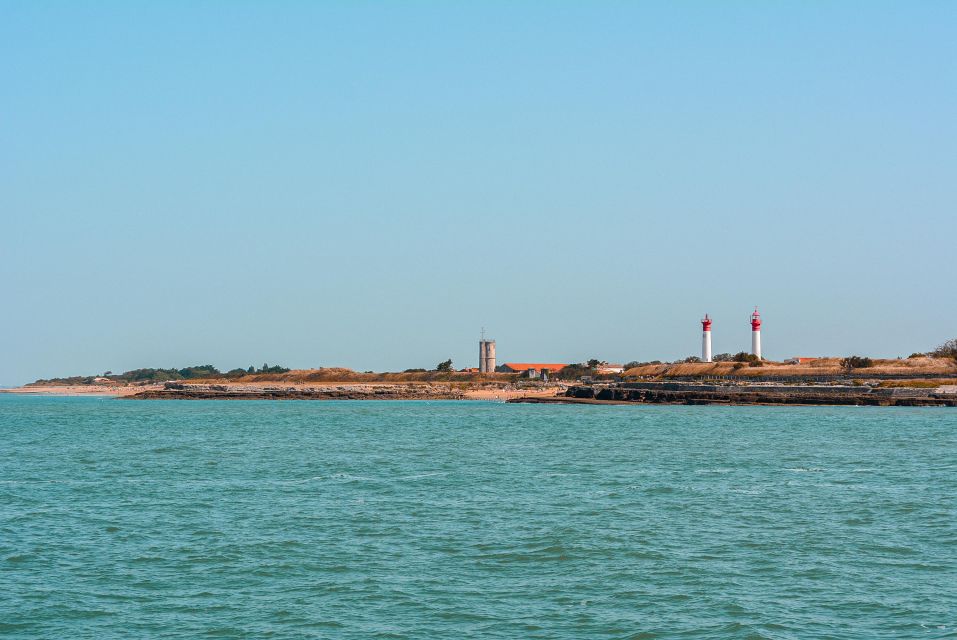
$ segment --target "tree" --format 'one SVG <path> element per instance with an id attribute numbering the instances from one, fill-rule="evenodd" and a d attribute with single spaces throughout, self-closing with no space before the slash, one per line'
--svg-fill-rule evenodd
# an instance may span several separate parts
<path id="1" fill-rule="evenodd" d="M 737 352 L 731 359 L 736 362 L 747 363 L 755 362 L 761 359 L 754 354 L 749 353 L 745 352 Z"/>
<path id="2" fill-rule="evenodd" d="M 251 374 L 255 373 L 255 367 L 251 365 L 250 365 L 247 370 L 246 372 L 249 374 Z"/>
<path id="3" fill-rule="evenodd" d="M 220 371 L 214 366 L 210 364 L 204 364 L 206 365 L 201 365 L 183 368 L 178 370 L 179 375 L 186 379 L 208 377 L 220 375 Z"/>
<path id="4" fill-rule="evenodd" d="M 592 369 L 593 369 L 597 368 L 601 363 L 602 365 L 602 361 L 593 358 L 587 361 L 587 366 Z"/>
<path id="5" fill-rule="evenodd" d="M 729 362 L 734 361 L 734 356 L 728 353 L 723 353 L 712 356 L 712 360 L 715 362 Z"/>
<path id="6" fill-rule="evenodd" d="M 948 357 L 957 359 L 957 339 L 952 339 L 945 342 L 934 350 L 931 354 L 935 357 Z"/>
<path id="7" fill-rule="evenodd" d="M 279 365 L 267 366 L 269 365 L 264 364 L 264 366 L 259 373 L 273 374 L 280 373 L 285 373 L 291 370 L 290 369 Z"/>
<path id="8" fill-rule="evenodd" d="M 453 360 L 449 359 L 445 361 L 440 363 L 436 367 L 436 371 L 443 372 L 451 372 L 452 368 L 452 361 Z"/>
<path id="9" fill-rule="evenodd" d="M 689 356 L 683 360 L 683 363 L 698 363 L 702 362 L 701 358 L 700 358 L 696 356 Z"/>

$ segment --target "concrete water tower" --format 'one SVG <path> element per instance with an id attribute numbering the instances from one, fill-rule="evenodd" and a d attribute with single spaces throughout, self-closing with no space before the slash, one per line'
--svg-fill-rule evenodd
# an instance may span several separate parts
<path id="1" fill-rule="evenodd" d="M 479 373 L 490 373 L 495 372 L 496 366 L 496 344 L 494 340 L 485 340 L 484 332 L 479 344 Z"/>
<path id="2" fill-rule="evenodd" d="M 701 321 L 702 325 L 702 354 L 701 358 L 703 362 L 712 362 L 712 352 L 711 329 L 712 322 L 707 313 Z"/>
<path id="3" fill-rule="evenodd" d="M 761 352 L 761 333 L 760 335 L 761 321 L 760 314 L 756 306 L 754 312 L 751 314 L 750 319 L 752 330 L 751 349 L 751 353 L 756 356 L 759 360 L 762 359 Z"/>

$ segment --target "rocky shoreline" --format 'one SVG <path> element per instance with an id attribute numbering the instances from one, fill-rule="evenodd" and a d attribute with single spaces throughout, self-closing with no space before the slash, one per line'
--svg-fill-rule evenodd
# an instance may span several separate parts
<path id="1" fill-rule="evenodd" d="M 602 385 L 583 385 L 570 387 L 564 396 L 550 399 L 516 398 L 509 402 L 557 402 L 587 404 L 620 404 L 635 403 L 703 405 L 707 404 L 742 405 L 839 405 L 862 406 L 936 406 L 957 407 L 957 387 L 919 388 L 884 388 L 868 386 L 822 385 L 741 385 L 691 384 L 676 382 L 643 382 Z"/>
<path id="2" fill-rule="evenodd" d="M 146 390 L 132 395 L 124 396 L 125 399 L 143 400 L 150 399 L 166 399 L 207 400 L 211 399 L 234 400 L 406 400 L 465 399 L 466 395 L 461 391 L 445 385 L 422 384 L 368 385 L 360 384 L 320 386 L 287 386 L 192 384 L 169 382 L 159 389 Z"/>

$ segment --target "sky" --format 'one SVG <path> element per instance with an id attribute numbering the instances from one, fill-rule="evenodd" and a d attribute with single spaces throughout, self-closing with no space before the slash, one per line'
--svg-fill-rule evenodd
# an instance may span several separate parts
<path id="1" fill-rule="evenodd" d="M 763 348 L 766 358 L 860 354 L 890 358 L 928 350 L 957 334 L 957 2 L 483 2 L 0 2 L 0 385 L 16 385 L 44 377 L 211 363 L 223 369 L 268 363 L 297 368 L 335 366 L 377 371 L 427 367 L 451 356 L 456 367 L 477 366 L 479 331 L 497 340 L 498 361 L 672 360 L 699 353 L 702 314 L 712 315 L 715 354 L 749 349 L 748 315 L 756 304 L 764 315 Z"/>

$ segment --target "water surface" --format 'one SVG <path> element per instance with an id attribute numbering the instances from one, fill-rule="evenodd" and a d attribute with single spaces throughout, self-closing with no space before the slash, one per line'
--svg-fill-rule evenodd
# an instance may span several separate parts
<path id="1" fill-rule="evenodd" d="M 198 638 L 957 638 L 957 412 L 951 409 L 758 407 L 546 406 L 469 402 L 135 401 L 83 398 L 0 397 L 0 636 L 14 638 Z"/>

